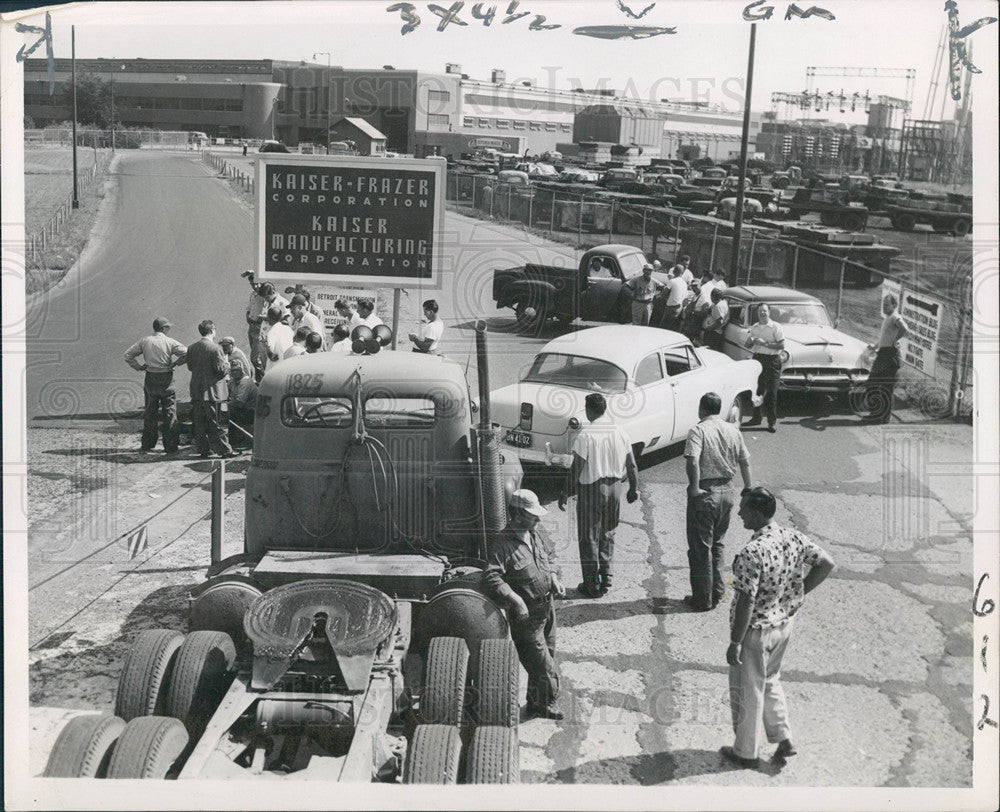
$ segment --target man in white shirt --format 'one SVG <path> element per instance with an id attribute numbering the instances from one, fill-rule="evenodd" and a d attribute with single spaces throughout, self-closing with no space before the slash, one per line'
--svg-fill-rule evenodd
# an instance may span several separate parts
<path id="1" fill-rule="evenodd" d="M 277 293 L 273 285 L 269 282 L 262 282 L 253 287 L 254 292 L 251 296 L 246 311 L 246 319 L 248 326 L 248 336 L 250 348 L 250 360 L 256 370 L 259 378 L 266 366 L 267 356 L 264 341 L 264 335 L 267 329 L 267 312 L 272 307 L 280 307 L 283 318 L 288 301 Z M 249 278 L 251 286 L 255 285 L 252 273 Z"/>
<path id="2" fill-rule="evenodd" d="M 374 313 L 374 301 L 363 299 L 358 302 L 358 314 L 361 319 L 361 324 L 372 329 L 379 325 L 383 324 L 382 320 Z"/>
<path id="3" fill-rule="evenodd" d="M 690 287 L 694 279 L 693 273 L 690 269 L 690 265 L 691 259 L 689 255 L 683 255 L 679 258 L 678 263 L 682 268 L 682 275 L 686 284 Z"/>
<path id="4" fill-rule="evenodd" d="M 342 354 L 350 354 L 352 350 L 352 342 L 350 336 L 350 328 L 344 324 L 338 324 L 333 328 L 332 335 L 332 342 L 330 348 L 330 352 Z"/>
<path id="5" fill-rule="evenodd" d="M 729 320 L 729 307 L 724 295 L 724 290 L 716 286 L 711 292 L 712 305 L 704 323 L 703 337 L 705 345 L 711 349 L 721 352 L 724 350 L 724 332 Z"/>
<path id="6" fill-rule="evenodd" d="M 424 321 L 420 325 L 419 334 L 409 333 L 409 339 L 413 345 L 413 352 L 429 354 L 438 354 L 439 343 L 444 329 L 444 324 L 438 314 L 439 306 L 436 300 L 430 299 L 423 302 Z"/>
<path id="7" fill-rule="evenodd" d="M 173 384 L 173 368 L 186 362 L 187 347 L 167 335 L 171 325 L 167 318 L 159 317 L 153 320 L 153 334 L 142 339 L 125 351 L 124 360 L 134 369 L 145 372 L 144 387 L 145 406 L 140 451 L 145 452 L 155 447 L 158 438 L 157 417 L 162 416 L 162 440 L 164 449 L 168 454 L 177 453 L 179 444 L 179 427 L 176 408 L 176 394 Z M 141 364 L 137 358 L 141 355 L 144 360 Z"/>
<path id="8" fill-rule="evenodd" d="M 300 327 L 308 327 L 310 332 L 318 332 L 322 337 L 325 333 L 322 321 L 308 310 L 308 301 L 303 294 L 295 294 L 289 302 L 289 310 L 292 316 L 292 320 L 290 326 L 293 331 L 297 331 Z"/>
<path id="9" fill-rule="evenodd" d="M 353 331 L 354 328 L 363 324 L 363 320 L 351 302 L 341 299 L 335 301 L 334 307 L 338 314 L 347 321 L 349 330 Z"/>
<path id="10" fill-rule="evenodd" d="M 897 297 L 893 294 L 888 292 L 882 300 L 883 321 L 876 348 L 877 352 L 870 371 L 866 395 L 871 411 L 864 419 L 875 423 L 889 423 L 893 404 L 895 383 L 901 363 L 899 341 L 908 334 L 909 328 L 899 312 Z"/>
<path id="11" fill-rule="evenodd" d="M 295 332 L 293 336 L 293 342 L 284 352 L 282 359 L 286 359 L 302 355 L 307 353 L 306 341 L 308 337 L 313 331 L 307 326 L 300 326 Z"/>
<path id="12" fill-rule="evenodd" d="M 282 320 L 284 316 L 283 308 L 273 307 L 267 311 L 267 320 L 270 326 L 264 338 L 264 342 L 266 350 L 266 365 L 269 366 L 281 360 L 294 339 L 294 333 L 288 325 L 284 324 Z"/>
<path id="13" fill-rule="evenodd" d="M 762 364 L 762 368 L 757 387 L 757 396 L 763 397 L 762 406 L 767 418 L 769 432 L 775 433 L 777 395 L 781 372 L 781 353 L 784 348 L 783 334 L 780 325 L 770 319 L 770 312 L 768 303 L 761 303 L 758 308 L 758 321 L 751 326 L 745 346 L 753 352 L 753 358 Z M 757 407 L 751 420 L 746 425 L 753 426 L 761 424 L 761 407 Z"/>
<path id="14" fill-rule="evenodd" d="M 683 276 L 684 268 L 680 265 L 674 265 L 672 271 L 672 275 L 667 284 L 667 297 L 661 326 L 666 329 L 673 330 L 680 330 L 680 322 L 681 308 L 688 291 L 688 285 Z"/>
<path id="15" fill-rule="evenodd" d="M 632 503 L 638 499 L 637 468 L 627 432 L 605 415 L 607 406 L 604 396 L 598 393 L 591 393 L 584 399 L 588 424 L 581 429 L 572 448 L 573 461 L 558 502 L 560 509 L 565 511 L 568 498 L 575 490 L 578 496 L 577 505 L 578 539 L 583 579 L 577 590 L 586 597 L 594 598 L 607 594 L 612 584 L 612 564 L 614 549 L 614 534 L 619 522 L 622 479 L 628 478 L 627 502 Z"/>

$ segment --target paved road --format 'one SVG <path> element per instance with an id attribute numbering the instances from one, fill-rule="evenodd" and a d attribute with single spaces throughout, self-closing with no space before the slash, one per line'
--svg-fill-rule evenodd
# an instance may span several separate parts
<path id="1" fill-rule="evenodd" d="M 730 737 L 725 657 L 728 603 L 709 614 L 689 614 L 680 599 L 688 592 L 684 529 L 684 470 L 676 450 L 643 462 L 640 502 L 625 508 L 618 536 L 616 586 L 606 598 L 588 602 L 572 591 L 559 608 L 559 653 L 565 721 L 532 720 L 521 725 L 523 779 L 543 783 L 849 786 L 968 786 L 971 778 L 973 644 L 970 613 L 973 498 L 970 469 L 972 432 L 969 427 L 922 425 L 865 427 L 821 401 L 787 402 L 777 435 L 746 431 L 756 477 L 779 496 L 778 520 L 800 527 L 831 552 L 839 566 L 833 577 L 806 600 L 786 660 L 784 679 L 800 754 L 786 767 L 768 763 L 758 771 L 733 771 L 716 752 Z M 199 579 L 207 544 L 204 492 L 180 503 L 150 528 L 150 556 L 129 564 L 119 546 L 91 560 L 88 577 L 57 578 L 33 594 L 32 640 L 53 629 L 57 633 L 31 654 L 30 675 L 33 705 L 106 710 L 114 701 L 116 666 L 134 635 L 142 628 L 182 623 L 185 590 Z M 484 315 L 491 323 L 493 387 L 509 383 L 545 338 L 524 338 L 509 332 L 510 319 L 490 309 L 488 283 L 492 267 L 525 261 L 576 261 L 566 247 L 527 244 L 513 230 L 452 215 L 448 217 L 450 271 L 438 297 L 447 321 L 445 352 L 464 361 L 472 348 L 471 320 Z M 123 528 L 196 483 L 206 469 L 189 458 L 134 467 L 138 455 L 123 454 L 115 493 Z M 159 156 L 174 166 L 170 174 L 217 201 L 216 221 L 233 225 L 232 245 L 244 245 L 250 218 L 228 202 L 222 182 L 199 178 L 199 167 Z M 574 516 L 555 509 L 551 484 L 536 483 L 551 508 L 545 522 L 556 539 L 569 587 L 578 581 Z M 188 233 L 219 231 L 195 217 L 179 220 L 161 249 L 175 259 L 198 238 Z M 229 553 L 239 550 L 243 491 L 237 476 L 228 499 Z M 38 711 L 31 763 L 40 769 L 56 716 Z M 161 239 L 137 223 L 109 237 L 109 244 L 131 239 L 136 247 Z M 119 348 L 135 325 L 106 321 L 101 339 Z M 748 536 L 735 517 L 727 546 L 727 562 Z M 182 311 L 187 296 L 169 287 L 156 289 Z M 406 318 L 410 317 L 426 291 L 411 291 Z M 153 183 L 189 195 L 158 173 Z M 97 313 L 106 299 L 86 298 Z M 215 289 L 227 296 L 236 279 Z M 97 282 L 112 292 L 122 281 Z M 242 308 L 242 292 L 228 307 Z M 224 267 L 239 270 L 243 257 Z"/>

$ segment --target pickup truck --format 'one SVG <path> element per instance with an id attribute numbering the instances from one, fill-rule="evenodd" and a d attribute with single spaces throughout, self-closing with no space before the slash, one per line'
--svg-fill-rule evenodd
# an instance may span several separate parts
<path id="1" fill-rule="evenodd" d="M 537 330 L 552 317 L 567 324 L 578 318 L 591 321 L 627 322 L 630 318 L 629 303 L 622 291 L 623 282 L 639 274 L 648 259 L 638 247 L 621 244 L 608 244 L 591 248 L 582 255 L 578 268 L 535 264 L 495 270 L 493 281 L 493 298 L 499 308 L 513 307 L 519 330 Z M 653 276 L 665 284 L 669 277 L 666 273 L 654 272 Z"/>

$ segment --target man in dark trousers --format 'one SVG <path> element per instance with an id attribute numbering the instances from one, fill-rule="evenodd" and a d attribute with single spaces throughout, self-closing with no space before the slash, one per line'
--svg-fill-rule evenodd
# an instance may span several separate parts
<path id="1" fill-rule="evenodd" d="M 688 479 L 686 525 L 690 579 L 692 594 L 684 598 L 685 603 L 695 611 L 707 611 L 715 608 L 725 591 L 721 573 L 724 537 L 728 529 L 733 502 L 731 482 L 738 468 L 746 490 L 752 486 L 748 451 L 738 428 L 720 418 L 721 397 L 712 391 L 702 396 L 699 405 L 699 423 L 689 431 L 684 451 Z"/>
<path id="2" fill-rule="evenodd" d="M 891 417 L 896 380 L 901 364 L 899 341 L 908 334 L 909 328 L 899 312 L 897 296 L 887 292 L 882 301 L 883 322 L 876 348 L 876 354 L 871 368 L 866 391 L 866 401 L 870 408 L 870 414 L 863 419 L 877 423 L 888 423 Z"/>
<path id="3" fill-rule="evenodd" d="M 177 453 L 179 444 L 179 428 L 176 405 L 176 394 L 173 384 L 173 368 L 185 362 L 187 351 L 183 344 L 167 335 L 172 325 L 165 317 L 157 317 L 153 322 L 153 334 L 142 339 L 125 351 L 124 360 L 134 369 L 145 372 L 144 389 L 145 404 L 143 428 L 140 451 L 146 452 L 154 448 L 158 438 L 157 417 L 162 415 L 162 439 L 165 452 L 169 454 Z M 141 354 L 143 361 L 137 360 Z"/>
<path id="4" fill-rule="evenodd" d="M 780 325 L 770 318 L 769 304 L 763 303 L 758 306 L 758 321 L 750 327 L 745 347 L 751 350 L 754 359 L 761 363 L 762 369 L 758 380 L 757 393 L 767 419 L 769 432 L 774 433 L 777 416 L 777 399 L 782 366 L 781 354 L 784 349 L 784 340 Z M 756 407 L 752 418 L 746 425 L 753 426 L 761 424 L 761 407 Z"/>
<path id="5" fill-rule="evenodd" d="M 804 597 L 825 580 L 835 567 L 834 559 L 802 533 L 775 524 L 776 500 L 768 490 L 758 487 L 743 493 L 739 514 L 746 529 L 753 531 L 752 538 L 733 561 L 733 585 L 737 593 L 730 610 L 730 641 L 726 656 L 729 667 L 730 699 L 735 740 L 733 746 L 724 746 L 720 751 L 725 758 L 743 768 L 758 767 L 762 726 L 768 742 L 779 743 L 774 756 L 781 761 L 798 753 L 792 741 L 785 698 L 780 681 L 781 662 L 792 632 L 794 616 L 803 604 Z"/>
<path id="6" fill-rule="evenodd" d="M 226 428 L 223 424 L 222 411 L 227 410 L 228 388 L 225 380 L 230 368 L 228 359 L 220 345 L 216 343 L 214 322 L 205 319 L 197 326 L 202 338 L 187 348 L 187 366 L 191 372 L 190 389 L 192 408 L 192 425 L 196 449 L 201 457 L 208 458 L 210 449 L 223 458 L 237 456 L 229 445 Z"/>
<path id="7" fill-rule="evenodd" d="M 599 393 L 591 393 L 585 397 L 585 410 L 588 424 L 582 427 L 572 448 L 573 459 L 564 488 L 558 502 L 560 509 L 564 511 L 569 496 L 577 492 L 577 530 L 583 580 L 577 590 L 585 596 L 592 598 L 603 596 L 611 589 L 615 531 L 619 523 L 622 481 L 627 477 L 629 484 L 626 501 L 633 504 L 638 498 L 637 468 L 627 432 L 606 416 L 607 400 Z"/>
<path id="8" fill-rule="evenodd" d="M 528 674 L 527 713 L 529 717 L 562 719 L 564 714 L 554 707 L 559 691 L 559 678 L 554 661 L 556 624 L 553 594 L 562 596 L 566 593 L 556 569 L 554 552 L 538 526 L 541 517 L 547 514 L 533 491 L 522 489 L 513 492 L 509 504 L 510 520 L 491 547 L 484 580 L 487 590 L 509 610 L 512 637 L 521 663 Z"/>

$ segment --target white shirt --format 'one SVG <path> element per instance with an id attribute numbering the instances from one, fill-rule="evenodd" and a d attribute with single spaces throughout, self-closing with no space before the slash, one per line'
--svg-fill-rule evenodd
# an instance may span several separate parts
<path id="1" fill-rule="evenodd" d="M 287 325 L 278 321 L 278 323 L 271 325 L 264 338 L 265 343 L 269 354 L 267 360 L 266 366 L 276 362 L 271 359 L 271 356 L 277 356 L 278 359 L 282 359 L 286 351 L 294 343 L 294 331 Z"/>
<path id="2" fill-rule="evenodd" d="M 713 303 L 710 309 L 709 317 L 713 322 L 712 330 L 716 332 L 722 333 L 725 325 L 729 317 L 729 307 L 726 299 L 720 299 L 719 302 Z"/>
<path id="3" fill-rule="evenodd" d="M 347 338 L 333 343 L 330 348 L 330 352 L 344 354 L 350 354 L 352 351 L 352 341 L 349 337 Z"/>
<path id="4" fill-rule="evenodd" d="M 359 323 L 373 329 L 377 326 L 382 325 L 383 321 L 373 312 L 367 317 L 361 319 Z"/>
<path id="5" fill-rule="evenodd" d="M 308 326 L 312 332 L 317 332 L 323 337 L 325 333 L 323 324 L 321 320 L 307 310 L 303 309 L 302 315 L 298 318 L 293 320 L 291 324 L 291 328 L 294 332 L 301 326 Z"/>
<path id="6" fill-rule="evenodd" d="M 711 306 L 711 291 L 716 287 L 716 283 L 710 280 L 701 286 L 700 293 L 696 302 L 695 307 L 697 309 L 707 308 Z"/>
<path id="7" fill-rule="evenodd" d="M 749 331 L 749 335 L 754 338 L 766 343 L 775 343 L 783 340 L 783 334 L 779 324 L 771 320 L 766 325 L 759 322 L 752 325 Z M 780 350 L 772 349 L 765 346 L 761 343 L 756 343 L 749 348 L 753 354 L 774 355 L 780 354 Z"/>
<path id="8" fill-rule="evenodd" d="M 631 442 L 624 429 L 614 423 L 609 416 L 605 415 L 581 428 L 572 448 L 572 452 L 585 460 L 580 475 L 580 484 L 590 484 L 600 479 L 610 477 L 619 479 L 624 476 L 627 456 L 631 450 Z"/>
<path id="9" fill-rule="evenodd" d="M 295 357 L 307 353 L 306 347 L 302 344 L 293 343 L 288 349 L 286 349 L 282 357 L 284 359 Z"/>
<path id="10" fill-rule="evenodd" d="M 680 306 L 682 303 L 688 291 L 688 284 L 685 280 L 683 275 L 672 277 L 667 284 L 668 292 L 669 290 L 666 306 Z"/>
<path id="11" fill-rule="evenodd" d="M 685 280 L 686 285 L 690 286 L 694 279 L 693 273 L 687 268 L 685 268 L 680 276 Z"/>
<path id="12" fill-rule="evenodd" d="M 442 337 L 444 326 L 443 320 L 439 317 L 432 322 L 423 321 L 420 326 L 419 333 L 419 338 L 424 341 L 431 339 L 431 343 L 425 352 L 432 353 L 437 352 L 440 339 Z"/>

